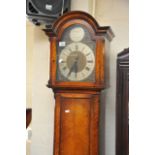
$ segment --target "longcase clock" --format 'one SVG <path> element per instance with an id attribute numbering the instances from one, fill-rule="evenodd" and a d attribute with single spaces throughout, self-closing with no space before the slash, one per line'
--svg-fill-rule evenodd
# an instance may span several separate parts
<path id="1" fill-rule="evenodd" d="M 53 30 L 44 30 L 50 39 L 50 78 L 48 86 L 53 89 L 55 96 L 55 112 L 54 147 L 54 155 L 99 155 L 99 111 L 101 111 L 100 106 L 100 96 L 101 90 L 105 89 L 108 85 L 108 51 L 109 43 L 114 36 L 110 27 L 100 27 L 94 18 L 88 14 L 84 12 L 77 11 L 73 11 L 65 14 L 57 20 L 53 26 Z M 102 146 L 104 150 L 104 146 Z"/>

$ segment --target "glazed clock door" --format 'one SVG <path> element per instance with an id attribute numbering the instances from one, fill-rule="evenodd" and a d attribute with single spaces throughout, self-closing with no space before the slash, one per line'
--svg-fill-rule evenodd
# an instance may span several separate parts
<path id="1" fill-rule="evenodd" d="M 96 41 L 91 39 L 90 33 L 85 27 L 77 24 L 76 24 L 67 28 L 64 32 L 62 36 L 60 41 L 58 41 L 57 48 L 58 49 L 57 54 L 57 81 L 84 81 L 91 82 L 95 81 L 95 65 L 96 61 L 95 57 L 96 45 Z"/>

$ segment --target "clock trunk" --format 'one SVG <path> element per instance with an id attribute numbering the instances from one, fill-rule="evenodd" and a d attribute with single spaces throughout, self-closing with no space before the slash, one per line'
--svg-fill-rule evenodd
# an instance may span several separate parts
<path id="1" fill-rule="evenodd" d="M 98 153 L 98 143 L 99 139 L 98 135 L 99 121 L 99 94 L 95 92 L 85 92 L 85 91 L 80 93 L 75 91 L 76 92 L 56 93 L 56 100 L 55 121 L 55 140 L 54 142 L 55 146 L 54 155 L 97 155 Z"/>

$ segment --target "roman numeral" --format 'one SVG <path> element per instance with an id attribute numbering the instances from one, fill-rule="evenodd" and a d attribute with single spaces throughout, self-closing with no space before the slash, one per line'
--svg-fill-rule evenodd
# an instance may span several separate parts
<path id="1" fill-rule="evenodd" d="M 93 60 L 89 60 L 86 62 L 90 63 L 93 63 Z"/>
<path id="2" fill-rule="evenodd" d="M 88 71 L 91 69 L 88 67 L 84 68 Z"/>
<path id="3" fill-rule="evenodd" d="M 85 74 L 82 72 L 83 73 L 81 73 L 84 78 Z"/>
<path id="4" fill-rule="evenodd" d="M 72 52 L 72 49 L 71 48 L 67 49 L 71 52 Z"/>
<path id="5" fill-rule="evenodd" d="M 61 61 L 61 63 L 66 63 L 66 61 Z"/>
<path id="6" fill-rule="evenodd" d="M 78 45 L 75 45 L 75 50 L 78 51 Z"/>
<path id="7" fill-rule="evenodd" d="M 65 70 L 67 69 L 67 68 L 66 66 L 61 69 Z"/>
<path id="8" fill-rule="evenodd" d="M 62 59 L 59 59 L 59 63 L 62 64 L 62 63 L 66 63 L 67 62 Z"/>
<path id="9" fill-rule="evenodd" d="M 82 51 L 84 51 L 85 47 L 84 48 L 83 46 Z"/>
<path id="10" fill-rule="evenodd" d="M 86 54 L 86 56 L 90 55 L 90 52 Z"/>
<path id="11" fill-rule="evenodd" d="M 64 56 L 68 56 L 68 54 L 67 53 L 63 53 Z"/>

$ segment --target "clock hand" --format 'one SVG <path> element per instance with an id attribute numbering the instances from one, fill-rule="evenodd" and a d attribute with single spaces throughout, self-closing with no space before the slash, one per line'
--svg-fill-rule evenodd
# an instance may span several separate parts
<path id="1" fill-rule="evenodd" d="M 73 71 L 75 67 L 76 63 L 76 60 L 71 67 L 71 68 L 67 76 L 71 76 L 70 75 Z"/>
<path id="2" fill-rule="evenodd" d="M 76 61 L 74 68 L 75 66 L 75 77 L 77 78 L 78 67 L 78 63 L 79 57 L 77 57 L 75 63 Z"/>
<path id="3" fill-rule="evenodd" d="M 77 60 L 74 67 L 76 68 L 74 68 L 75 72 L 75 76 L 77 79 L 77 73 L 78 69 Z"/>
<path id="4" fill-rule="evenodd" d="M 75 60 L 72 66 L 71 66 L 71 68 L 68 74 L 69 77 L 71 73 L 73 72 L 73 69 L 75 72 L 77 74 L 77 62 L 78 62 L 78 57 Z M 76 76 L 77 76 L 77 75 Z"/>

